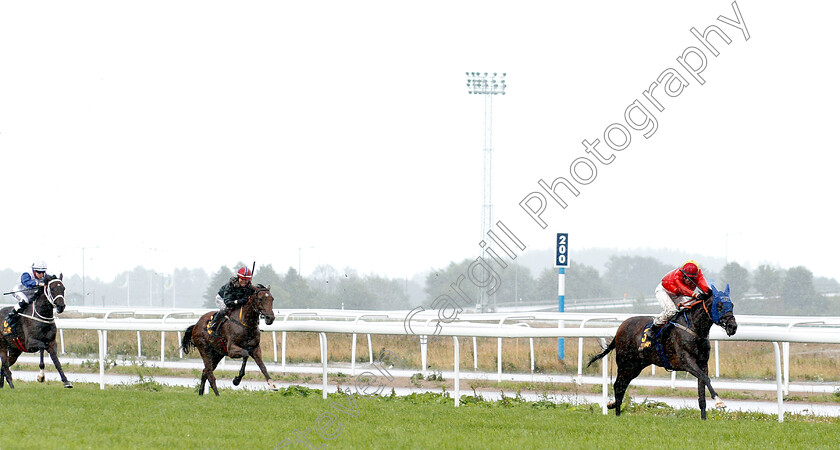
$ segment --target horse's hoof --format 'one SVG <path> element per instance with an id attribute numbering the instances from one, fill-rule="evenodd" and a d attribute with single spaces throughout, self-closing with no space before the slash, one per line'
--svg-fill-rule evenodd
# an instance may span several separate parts
<path id="1" fill-rule="evenodd" d="M 719 409 L 725 409 L 726 407 L 725 403 L 718 397 L 714 399 L 716 400 L 715 407 Z"/>
<path id="2" fill-rule="evenodd" d="M 607 403 L 607 408 L 610 409 L 614 409 L 616 407 L 616 403 L 615 401 Z"/>
<path id="3" fill-rule="evenodd" d="M 270 389 L 274 391 L 280 390 L 279 389 L 272 380 L 268 382 L 269 389 Z"/>
<path id="4" fill-rule="evenodd" d="M 234 386 L 238 386 L 240 384 L 241 380 L 240 378 L 234 378 L 233 380 L 233 384 Z"/>
<path id="5" fill-rule="evenodd" d="M 45 377 L 41 375 L 40 374 L 37 378 L 37 381 L 41 383 L 43 383 L 45 381 Z"/>
<path id="6" fill-rule="evenodd" d="M 64 387 L 70 389 L 68 388 L 73 388 L 73 387 L 72 383 L 68 382 L 65 382 L 64 385 Z"/>

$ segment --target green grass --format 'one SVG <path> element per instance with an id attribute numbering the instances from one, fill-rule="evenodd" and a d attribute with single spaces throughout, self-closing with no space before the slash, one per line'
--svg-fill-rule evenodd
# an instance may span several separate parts
<path id="1" fill-rule="evenodd" d="M 634 405 L 620 417 L 602 415 L 598 405 L 568 406 L 543 401 L 530 403 L 514 396 L 494 403 L 470 396 L 462 398 L 462 406 L 454 409 L 452 399 L 442 394 L 416 394 L 406 397 L 355 398 L 356 412 L 346 394 L 334 394 L 324 401 L 319 391 L 295 386 L 278 392 L 221 390 L 223 395 L 198 397 L 194 390 L 162 386 L 148 378 L 138 378 L 138 383 L 100 390 L 97 385 L 79 383 L 71 391 L 52 381 L 45 384 L 18 382 L 16 390 L 0 389 L 0 403 L 8 430 L 0 443 L 0 450 L 21 448 L 273 448 L 287 437 L 293 440 L 287 448 L 308 448 L 295 440 L 296 429 L 299 435 L 307 433 L 312 448 L 611 448 L 744 448 L 827 447 L 836 448 L 836 432 L 840 419 L 789 415 L 781 425 L 773 414 L 709 412 L 709 420 L 701 423 L 698 410 L 675 410 L 654 402 Z M 314 431 L 318 424 L 326 439 Z"/>

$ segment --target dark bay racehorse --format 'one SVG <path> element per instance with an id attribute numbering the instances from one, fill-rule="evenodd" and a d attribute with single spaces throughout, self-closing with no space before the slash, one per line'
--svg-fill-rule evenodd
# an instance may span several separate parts
<path id="1" fill-rule="evenodd" d="M 717 408 L 724 408 L 725 405 L 711 385 L 708 373 L 708 364 L 710 349 L 708 337 L 711 326 L 716 324 L 724 328 L 728 336 L 734 335 L 738 327 L 733 312 L 733 306 L 729 296 L 729 285 L 724 292 L 719 291 L 712 285 L 713 296 L 703 301 L 697 301 L 661 328 L 655 341 L 646 350 L 638 351 L 644 329 L 651 323 L 653 317 L 639 316 L 628 318 L 618 327 L 615 337 L 603 351 L 589 360 L 588 366 L 605 356 L 614 349 L 616 350 L 617 377 L 614 383 L 615 401 L 608 403 L 608 409 L 614 409 L 618 417 L 624 394 L 630 382 L 638 376 L 644 368 L 652 364 L 671 370 L 687 371 L 698 379 L 698 400 L 702 419 L 706 420 L 706 409 L 705 390 L 707 386 Z"/>
<path id="2" fill-rule="evenodd" d="M 203 395 L 207 379 L 214 393 L 219 395 L 213 371 L 224 356 L 243 359 L 239 374 L 233 381 L 233 385 L 238 385 L 244 375 L 246 363 L 249 356 L 255 360 L 271 389 L 278 390 L 271 379 L 263 362 L 260 341 L 259 320 L 262 315 L 267 325 L 272 324 L 275 318 L 273 311 L 273 297 L 270 292 L 270 286 L 256 285 L 255 291 L 243 305 L 233 308 L 218 328 L 218 334 L 208 334 L 207 324 L 213 313 L 209 312 L 203 315 L 196 324 L 187 328 L 181 342 L 182 350 L 187 354 L 193 346 L 199 350 L 205 366 L 202 374 L 198 394 Z"/>
<path id="3" fill-rule="evenodd" d="M 56 350 L 56 337 L 57 329 L 55 323 L 54 309 L 59 314 L 65 310 L 63 275 L 46 275 L 44 279 L 44 287 L 39 289 L 35 297 L 28 308 L 18 316 L 19 325 L 15 328 L 17 332 L 0 338 L 0 359 L 2 363 L 0 370 L 0 388 L 4 386 L 4 381 L 8 381 L 9 387 L 14 388 L 10 367 L 13 366 L 22 352 L 40 352 L 40 359 L 38 381 L 43 382 L 45 378 L 44 371 L 44 350 L 48 352 L 66 388 L 73 388 L 63 371 Z M 0 317 L 5 317 L 13 307 L 0 309 Z"/>

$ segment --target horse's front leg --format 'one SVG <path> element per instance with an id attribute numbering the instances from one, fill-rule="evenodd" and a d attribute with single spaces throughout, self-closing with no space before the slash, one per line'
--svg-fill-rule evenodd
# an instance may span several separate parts
<path id="1" fill-rule="evenodd" d="M 706 420 L 706 401 L 705 396 L 706 386 L 704 382 L 698 378 L 697 383 L 698 381 L 698 404 L 700 409 L 701 415 L 701 420 Z"/>
<path id="2" fill-rule="evenodd" d="M 43 383 L 45 380 L 45 373 L 44 368 L 45 370 L 44 357 L 44 350 L 43 348 L 39 350 L 39 358 L 40 356 L 39 367 L 40 371 L 37 377 L 37 381 Z"/>
<path id="3" fill-rule="evenodd" d="M 701 410 L 701 419 L 705 420 L 706 416 L 705 409 L 706 404 L 705 395 L 705 388 L 708 388 L 710 394 L 715 403 L 715 407 L 721 409 L 726 407 L 725 403 L 720 399 L 712 386 L 706 369 L 701 368 L 697 363 L 692 361 L 687 365 L 686 370 L 698 379 L 698 403 Z"/>
<path id="4" fill-rule="evenodd" d="M 56 343 L 57 342 L 53 341 L 48 344 L 47 350 L 55 367 L 59 374 L 60 378 L 63 383 L 65 388 L 72 388 L 73 386 L 71 382 L 67 378 L 63 370 L 57 352 Z M 43 375 L 43 349 L 41 352 L 41 371 Z"/>
<path id="5" fill-rule="evenodd" d="M 257 364 L 260 370 L 266 379 L 268 385 L 270 389 L 274 390 L 278 390 L 278 388 L 269 375 L 262 359 L 261 347 L 257 346 L 251 351 L 251 355 L 254 360 Z"/>
<path id="6" fill-rule="evenodd" d="M 238 374 L 233 380 L 233 382 L 234 386 L 238 386 L 243 378 L 245 373 L 245 369 L 248 358 L 247 354 L 243 359 L 240 370 Z"/>
<path id="7" fill-rule="evenodd" d="M 244 375 L 246 363 L 250 353 L 244 348 L 229 341 L 227 346 L 228 352 L 228 356 L 232 358 L 243 358 L 242 364 L 238 375 L 234 378 L 233 383 L 237 387 Z"/>

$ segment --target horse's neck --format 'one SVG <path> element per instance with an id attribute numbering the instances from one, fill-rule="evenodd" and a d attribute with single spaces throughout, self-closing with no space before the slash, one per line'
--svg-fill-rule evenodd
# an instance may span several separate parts
<path id="1" fill-rule="evenodd" d="M 54 317 L 52 313 L 53 309 L 52 305 L 44 297 L 42 293 L 41 295 L 32 302 L 33 306 L 33 313 L 37 312 L 37 314 L 45 318 L 49 318 Z"/>
<path id="2" fill-rule="evenodd" d="M 694 330 L 699 336 L 707 337 L 713 323 L 707 312 L 704 308 L 703 304 L 697 304 L 695 307 L 686 312 L 686 317 L 689 322 L 688 327 Z"/>
<path id="3" fill-rule="evenodd" d="M 237 315 L 241 314 L 241 323 L 248 325 L 253 325 L 259 321 L 259 313 L 256 307 L 256 298 L 252 298 L 254 299 L 249 299 L 246 303 L 241 306 Z"/>

